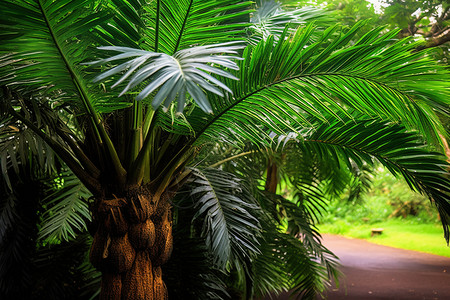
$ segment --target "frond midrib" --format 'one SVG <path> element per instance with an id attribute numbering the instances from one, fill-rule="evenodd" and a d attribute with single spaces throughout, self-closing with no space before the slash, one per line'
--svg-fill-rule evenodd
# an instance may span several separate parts
<path id="1" fill-rule="evenodd" d="M 407 174 L 413 178 L 415 182 L 419 184 L 424 190 L 428 190 L 428 188 L 426 188 L 426 184 L 423 183 L 423 181 L 415 176 L 413 172 L 411 172 L 400 164 L 390 158 L 379 153 L 376 154 L 376 153 L 365 150 L 361 147 L 358 147 L 347 145 L 340 143 L 330 141 L 310 139 L 305 138 L 304 142 L 309 143 L 317 143 L 331 145 L 343 148 L 344 149 L 349 149 L 353 151 L 359 152 L 388 162 L 396 167 L 403 172 L 407 173 Z"/>
<path id="2" fill-rule="evenodd" d="M 41 3 L 41 0 L 38 0 L 38 5 L 48 29 L 55 46 L 69 73 L 76 89 L 82 99 L 83 104 L 86 110 L 91 116 L 91 117 L 95 116 L 95 112 L 91 104 L 88 96 L 86 92 L 83 88 L 83 84 L 76 73 L 71 66 L 58 41 L 48 18 L 46 12 Z"/>
<path id="3" fill-rule="evenodd" d="M 101 125 L 100 119 L 93 106 L 86 90 L 86 87 L 83 82 L 79 77 L 75 69 L 71 65 L 62 48 L 51 25 L 45 10 L 40 0 L 38 0 L 38 5 L 50 34 L 52 40 L 59 54 L 65 65 L 68 72 L 71 77 L 74 87 L 78 92 L 80 98 L 85 110 L 89 117 L 91 125 L 94 130 L 94 137 L 100 145 L 105 145 L 106 152 L 111 158 L 114 168 L 122 182 L 127 174 L 126 173 L 118 157 L 117 152 L 113 145 L 111 140 L 102 124 Z"/>
<path id="4" fill-rule="evenodd" d="M 226 229 L 227 227 L 228 242 L 229 250 L 227 254 L 228 255 L 227 260 L 229 259 L 231 252 L 231 238 L 228 232 L 230 229 L 228 225 L 228 221 L 226 219 L 225 215 L 224 210 L 220 202 L 219 198 L 213 185 L 211 182 L 204 173 L 197 169 L 197 172 L 200 172 L 202 176 L 202 179 L 206 180 L 210 189 L 210 190 L 213 193 L 216 205 L 220 211 L 222 216 L 223 216 L 223 221 L 225 224 Z"/>
<path id="5" fill-rule="evenodd" d="M 186 12 L 186 14 L 181 28 L 179 34 L 177 41 L 177 42 L 173 51 L 173 53 L 174 55 L 177 51 L 181 41 L 185 27 L 191 11 L 193 3 L 193 0 L 190 0 L 189 6 Z"/>
<path id="6" fill-rule="evenodd" d="M 323 76 L 337 76 L 358 79 L 378 85 L 407 97 L 411 102 L 415 103 L 416 101 L 402 91 L 396 88 L 394 88 L 383 82 L 380 82 L 372 78 L 367 78 L 360 75 L 356 75 L 337 73 L 311 73 L 309 74 L 301 74 L 294 76 L 289 77 L 267 84 L 260 88 L 250 93 L 245 95 L 236 101 L 232 104 L 226 109 L 222 111 L 210 121 L 197 133 L 195 138 L 192 140 L 191 144 L 195 144 L 195 143 L 205 131 L 225 114 L 236 106 L 245 101 L 249 97 L 271 87 L 281 83 L 296 79 L 308 77 Z"/>

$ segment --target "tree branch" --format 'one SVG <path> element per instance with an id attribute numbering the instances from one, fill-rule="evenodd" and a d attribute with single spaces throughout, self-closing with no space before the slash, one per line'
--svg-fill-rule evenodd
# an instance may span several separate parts
<path id="1" fill-rule="evenodd" d="M 427 42 L 423 45 L 418 47 L 417 50 L 420 50 L 433 47 L 439 46 L 449 41 L 450 41 L 450 27 L 449 27 L 440 34 L 427 40 Z"/>

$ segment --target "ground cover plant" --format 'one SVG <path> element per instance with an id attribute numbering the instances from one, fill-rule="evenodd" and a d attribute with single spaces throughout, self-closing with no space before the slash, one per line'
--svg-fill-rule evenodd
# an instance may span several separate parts
<path id="1" fill-rule="evenodd" d="M 332 224 L 328 223 L 318 226 L 320 232 L 325 233 L 341 235 L 346 237 L 364 239 L 370 242 L 382 245 L 398 248 L 423 252 L 443 256 L 450 257 L 450 251 L 448 245 L 442 238 L 442 229 L 438 224 L 420 223 L 413 219 L 391 219 L 371 224 L 357 223 L 350 223 L 343 220 L 338 220 Z M 378 228 L 384 228 L 382 235 L 371 236 L 371 229 L 375 227 Z"/>
<path id="2" fill-rule="evenodd" d="M 29 247 L 32 253 L 74 238 L 87 228 L 93 237 L 89 255 L 92 265 L 101 272 L 101 299 L 173 299 L 250 298 L 288 289 L 308 299 L 323 291 L 330 276 L 336 275 L 336 258 L 322 245 L 314 224 L 324 193 L 340 190 L 345 178 L 359 177 L 357 170 L 378 161 L 432 201 L 440 213 L 445 237 L 449 239 L 449 181 L 439 133 L 444 131 L 435 113 L 449 114 L 449 73 L 423 52 L 414 52 L 418 44 L 411 39 L 395 40 L 396 32 L 378 28 L 356 38 L 365 21 L 348 28 L 333 24 L 317 10 L 282 6 L 275 2 L 215 1 L 118 1 L 52 0 L 1 1 L 0 37 L 1 135 L 0 154 L 3 188 L 9 195 L 1 200 L 1 245 L 11 251 L 1 253 L 3 262 L 11 255 L 18 261 L 25 256 L 21 246 L 37 239 L 38 248 Z M 1 293 L 7 297 L 31 297 L 30 280 L 21 281 L 22 288 L 12 289 L 8 282 L 15 270 L 9 264 L 1 265 Z M 34 199 L 21 196 L 17 187 L 22 176 L 31 182 L 47 179 L 46 197 Z M 295 196 L 291 202 L 278 193 L 281 175 L 295 188 Z M 31 235 L 17 233 L 17 224 L 28 215 L 40 217 L 27 224 L 38 231 Z M 317 21 L 306 24 L 297 20 L 306 13 L 315 14 Z M 36 209 L 23 214 L 21 202 L 30 200 Z M 80 246 L 60 256 L 67 259 L 83 250 Z M 36 265 L 44 260 L 38 256 L 22 265 Z M 55 299 L 63 297 L 60 289 L 51 289 Z M 81 269 L 75 265 L 72 274 Z"/>
<path id="3" fill-rule="evenodd" d="M 348 201 L 349 191 L 343 193 L 339 199 L 330 203 L 320 222 L 319 228 L 321 233 L 328 233 L 337 234 L 353 238 L 360 238 L 379 244 L 405 249 L 413 250 L 445 256 L 450 256 L 450 250 L 442 237 L 442 229 L 438 215 L 426 197 L 411 191 L 405 182 L 400 181 L 383 168 L 379 168 L 369 174 L 370 185 L 366 191 L 360 195 L 359 199 Z M 371 228 L 383 228 L 383 234 L 371 236 Z"/>

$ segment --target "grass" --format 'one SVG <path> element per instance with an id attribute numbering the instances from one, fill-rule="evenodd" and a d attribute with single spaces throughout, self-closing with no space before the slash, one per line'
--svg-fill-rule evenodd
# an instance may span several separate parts
<path id="1" fill-rule="evenodd" d="M 363 239 L 373 243 L 398 248 L 423 252 L 443 256 L 450 257 L 450 250 L 443 236 L 443 231 L 442 226 L 435 224 L 418 224 L 415 220 L 401 219 L 390 219 L 370 224 L 352 224 L 345 220 L 337 220 L 333 223 L 322 224 L 318 227 L 321 233 L 325 233 L 336 234 L 348 237 Z M 371 237 L 371 228 L 384 228 L 383 234 L 377 236 Z"/>
<path id="2" fill-rule="evenodd" d="M 379 168 L 374 175 L 370 175 L 371 187 L 358 201 L 347 201 L 345 193 L 340 200 L 331 202 L 327 207 L 327 211 L 323 214 L 319 228 L 320 233 L 326 233 L 342 235 L 347 237 L 363 239 L 373 243 L 399 248 L 417 251 L 450 257 L 450 249 L 445 241 L 442 226 L 438 220 L 437 210 L 425 196 L 412 192 L 404 181 L 394 177 L 385 169 Z M 384 228 L 383 234 L 371 237 L 371 228 Z"/>

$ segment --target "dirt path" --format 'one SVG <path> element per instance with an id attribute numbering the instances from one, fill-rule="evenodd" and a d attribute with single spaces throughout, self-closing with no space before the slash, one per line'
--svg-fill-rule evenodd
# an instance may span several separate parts
<path id="1" fill-rule="evenodd" d="M 377 299 L 414 300 L 418 299 L 443 300 L 450 299 L 450 258 L 372 244 L 363 240 L 351 239 L 330 235 L 324 235 L 324 244 L 340 258 L 342 266 L 341 270 L 345 274 L 345 278 L 341 279 L 341 284 L 339 288 L 333 286 L 328 293 L 328 299 L 332 300 L 337 299 Z"/>

